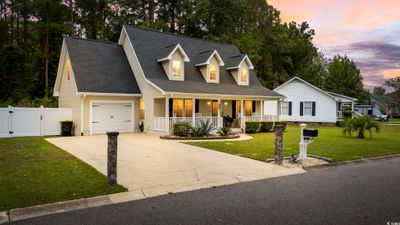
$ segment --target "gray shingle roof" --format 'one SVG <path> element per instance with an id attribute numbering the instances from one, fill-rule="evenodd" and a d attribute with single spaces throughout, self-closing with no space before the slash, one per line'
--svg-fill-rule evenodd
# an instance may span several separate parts
<path id="1" fill-rule="evenodd" d="M 124 51 L 122 47 L 114 43 L 91 40 L 68 37 L 65 37 L 67 48 L 75 78 L 77 87 L 79 92 L 115 93 L 122 94 L 139 94 L 141 93 Z"/>
<path id="2" fill-rule="evenodd" d="M 224 59 L 226 60 L 225 62 L 226 68 L 235 67 L 239 66 L 240 63 L 246 55 L 245 54 L 241 54 L 239 55 L 231 56 L 231 57 Z"/>
<path id="3" fill-rule="evenodd" d="M 124 26 L 130 39 L 143 70 L 146 78 L 166 92 L 217 94 L 260 96 L 271 96 L 280 97 L 281 95 L 264 87 L 259 81 L 255 75 L 253 70 L 250 70 L 249 86 L 238 86 L 231 73 L 225 69 L 230 66 L 226 65 L 220 69 L 220 83 L 207 83 L 199 70 L 195 65 L 196 64 L 204 62 L 207 54 L 200 54 L 210 50 L 210 54 L 216 49 L 225 63 L 229 62 L 231 65 L 235 63 L 235 59 L 230 57 L 235 56 L 242 55 L 235 45 L 203 40 L 199 39 L 151 30 L 130 26 Z M 190 59 L 190 62 L 185 63 L 185 81 L 175 81 L 169 80 L 163 69 L 162 64 L 156 61 L 166 54 L 165 49 L 168 46 L 175 46 L 179 43 Z"/>

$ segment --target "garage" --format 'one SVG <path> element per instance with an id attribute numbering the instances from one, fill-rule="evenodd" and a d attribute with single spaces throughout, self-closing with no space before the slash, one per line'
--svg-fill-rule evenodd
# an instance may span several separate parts
<path id="1" fill-rule="evenodd" d="M 121 133 L 132 132 L 134 126 L 133 122 L 134 114 L 133 116 L 134 110 L 134 102 L 91 102 L 90 107 L 91 113 L 90 111 L 91 120 L 90 118 L 91 130 L 91 134 L 103 134 L 110 131 L 117 131 Z"/>

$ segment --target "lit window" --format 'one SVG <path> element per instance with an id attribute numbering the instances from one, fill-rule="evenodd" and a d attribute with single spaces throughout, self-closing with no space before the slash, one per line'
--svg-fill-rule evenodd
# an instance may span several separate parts
<path id="1" fill-rule="evenodd" d="M 145 110 L 145 106 L 144 99 L 142 98 L 140 98 L 139 106 L 140 110 L 140 119 L 144 120 L 145 115 L 144 110 Z"/>
<path id="2" fill-rule="evenodd" d="M 288 115 L 289 113 L 288 114 L 289 110 L 289 106 L 288 102 L 282 102 L 281 109 L 281 114 L 284 115 Z"/>
<path id="3" fill-rule="evenodd" d="M 172 63 L 172 77 L 175 78 L 180 78 L 181 76 L 181 62 L 177 60 L 173 60 Z"/>
<path id="4" fill-rule="evenodd" d="M 217 79 L 217 65 L 213 64 L 211 64 L 210 67 L 210 80 L 212 81 L 216 81 Z"/>
<path id="5" fill-rule="evenodd" d="M 312 114 L 312 102 L 304 102 L 304 115 L 307 115 L 311 116 Z"/>
<path id="6" fill-rule="evenodd" d="M 174 117 L 182 117 L 183 115 L 183 110 L 184 100 L 182 99 L 174 99 L 173 102 L 173 107 Z"/>
<path id="7" fill-rule="evenodd" d="M 186 99 L 185 102 L 185 116 L 188 117 L 192 117 L 192 113 L 193 109 L 192 111 L 193 104 L 192 100 Z"/>
<path id="8" fill-rule="evenodd" d="M 247 69 L 243 68 L 241 68 L 240 71 L 240 82 L 242 83 L 246 83 L 247 81 Z"/>
<path id="9" fill-rule="evenodd" d="M 68 58 L 66 63 L 67 65 L 67 79 L 70 80 L 71 68 L 71 64 L 69 59 Z"/>
<path id="10" fill-rule="evenodd" d="M 245 101 L 245 105 L 244 103 L 245 109 L 244 108 L 245 113 L 245 116 L 252 116 L 252 101 Z"/>

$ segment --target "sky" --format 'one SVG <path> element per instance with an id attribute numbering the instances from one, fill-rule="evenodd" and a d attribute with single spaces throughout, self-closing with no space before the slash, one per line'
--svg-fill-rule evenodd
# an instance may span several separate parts
<path id="1" fill-rule="evenodd" d="M 282 20 L 286 22 L 293 21 L 300 23 L 303 21 L 307 21 L 316 34 L 314 38 L 313 43 L 322 51 L 324 55 L 330 58 L 337 54 L 346 55 L 355 61 L 364 78 L 364 85 L 369 89 L 373 89 L 374 86 L 382 86 L 385 79 L 400 76 L 400 0 L 268 0 L 266 1 L 280 11 Z"/>

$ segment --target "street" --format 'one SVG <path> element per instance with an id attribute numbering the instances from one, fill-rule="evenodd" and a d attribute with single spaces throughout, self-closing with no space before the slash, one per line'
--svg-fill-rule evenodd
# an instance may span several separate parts
<path id="1" fill-rule="evenodd" d="M 221 187 L 168 195 L 142 200 L 47 216 L 16 222 L 9 224 L 36 224 L 40 225 L 55 224 L 61 225 L 82 224 L 207 224 L 314 224 L 387 224 L 396 222 L 400 223 L 400 158 L 374 161 L 315 170 L 302 174 L 237 184 Z"/>

